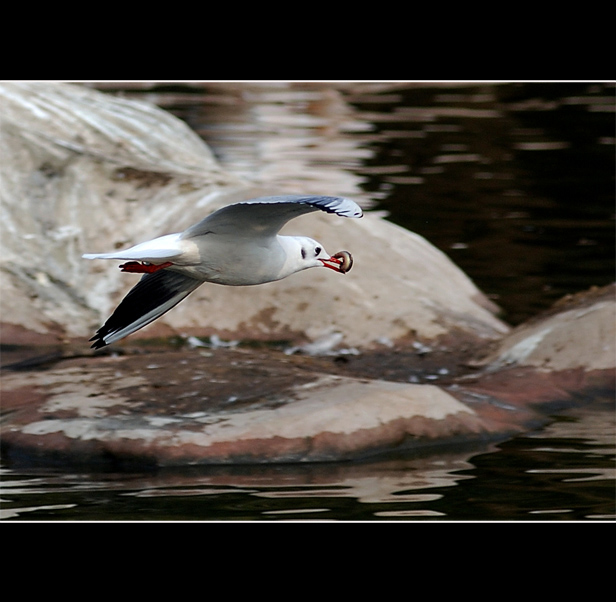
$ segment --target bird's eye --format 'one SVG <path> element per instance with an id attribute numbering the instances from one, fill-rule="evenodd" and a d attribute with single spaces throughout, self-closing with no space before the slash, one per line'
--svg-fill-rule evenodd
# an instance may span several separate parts
<path id="1" fill-rule="evenodd" d="M 316 247 L 315 248 L 315 256 L 318 256 L 321 252 L 322 248 L 318 246 Z"/>

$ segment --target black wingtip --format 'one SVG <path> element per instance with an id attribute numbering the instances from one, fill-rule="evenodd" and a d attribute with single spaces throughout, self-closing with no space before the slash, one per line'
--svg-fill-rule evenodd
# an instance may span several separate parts
<path id="1" fill-rule="evenodd" d="M 92 343 L 91 348 L 97 350 L 107 346 L 142 328 L 168 311 L 176 305 L 189 294 L 202 284 L 202 281 L 177 272 L 162 270 L 151 273 L 145 274 L 120 303 L 111 315 L 90 340 Z"/>
<path id="2" fill-rule="evenodd" d="M 363 216 L 363 213 L 360 207 L 351 199 L 344 197 L 318 196 L 320 197 L 307 197 L 305 201 L 308 204 L 315 206 L 328 213 L 333 213 L 341 216 L 358 218 Z"/>
<path id="3" fill-rule="evenodd" d="M 94 341 L 94 342 L 91 346 L 92 349 L 99 349 L 103 347 L 107 346 L 107 344 L 103 339 L 101 335 L 97 332 L 97 334 L 91 338 L 90 337 L 89 342 Z"/>
<path id="4" fill-rule="evenodd" d="M 356 202 L 349 198 L 345 197 L 317 195 L 292 195 L 280 195 L 269 197 L 261 197 L 238 203 L 235 205 L 250 204 L 292 203 L 295 203 L 312 206 L 327 213 L 336 214 L 340 216 L 358 218 L 363 216 L 362 210 Z"/>

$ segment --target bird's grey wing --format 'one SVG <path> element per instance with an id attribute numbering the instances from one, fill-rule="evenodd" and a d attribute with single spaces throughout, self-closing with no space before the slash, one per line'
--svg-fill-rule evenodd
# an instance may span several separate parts
<path id="1" fill-rule="evenodd" d="M 200 222 L 192 226 L 182 233 L 181 238 L 191 238 L 209 233 L 213 233 L 241 237 L 264 237 L 276 235 L 286 222 L 300 215 L 320 210 L 330 213 L 334 213 L 340 216 L 357 218 L 362 216 L 362 210 L 355 202 L 350 199 L 342 197 L 295 195 L 284 195 L 280 196 L 263 197 L 226 206 L 216 211 Z"/>
<path id="2" fill-rule="evenodd" d="M 144 275 L 137 284 L 132 288 L 113 313 L 90 340 L 94 342 L 91 348 L 98 349 L 121 339 L 145 326 L 161 316 L 176 305 L 204 282 L 171 270 L 160 270 L 160 271 Z"/>

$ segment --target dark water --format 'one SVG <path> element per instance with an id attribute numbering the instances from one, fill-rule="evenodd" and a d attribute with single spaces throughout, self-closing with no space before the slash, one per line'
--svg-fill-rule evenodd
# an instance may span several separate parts
<path id="1" fill-rule="evenodd" d="M 178 115 L 203 137 L 226 168 L 253 183 L 289 191 L 341 194 L 359 199 L 389 213 L 389 220 L 421 234 L 445 252 L 503 309 L 503 319 L 514 325 L 536 314 L 561 296 L 615 281 L 615 87 L 613 83 L 445 84 L 374 84 L 369 86 L 313 84 L 105 84 L 96 86 L 107 91 L 154 102 Z M 206 469 L 136 474 L 65 470 L 2 470 L 2 518 L 6 520 L 463 520 L 615 520 L 616 427 L 613 397 L 597 395 L 558 415 L 548 428 L 484 449 L 443 450 L 423 456 L 382 458 L 370 462 L 328 465 Z"/>

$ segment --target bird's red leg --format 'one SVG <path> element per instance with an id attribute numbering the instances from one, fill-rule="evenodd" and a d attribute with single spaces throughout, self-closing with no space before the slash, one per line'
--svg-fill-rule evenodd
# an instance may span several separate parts
<path id="1" fill-rule="evenodd" d="M 173 265 L 171 262 L 166 262 L 162 264 L 141 263 L 136 261 L 132 261 L 127 263 L 126 263 L 119 266 L 123 272 L 138 273 L 152 273 L 170 266 Z"/>

